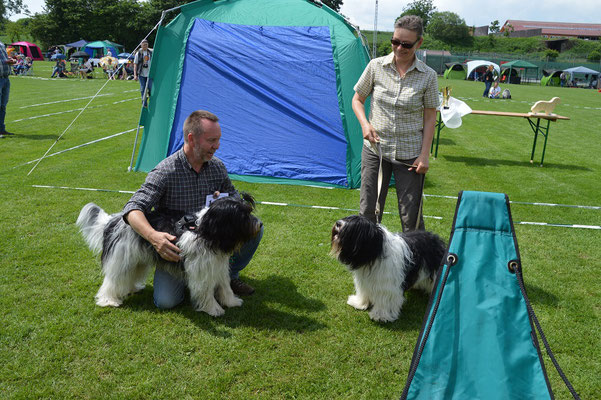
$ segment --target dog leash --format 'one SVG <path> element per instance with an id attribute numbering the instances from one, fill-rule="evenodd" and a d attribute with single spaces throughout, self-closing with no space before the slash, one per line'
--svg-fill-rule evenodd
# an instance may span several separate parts
<path id="1" fill-rule="evenodd" d="M 380 143 L 379 141 L 375 143 L 370 142 L 370 144 L 374 150 L 379 156 L 378 184 L 378 188 L 377 193 L 375 210 L 376 220 L 380 220 L 380 215 L 381 213 L 379 199 L 383 182 L 383 157 Z M 422 175 L 421 184 L 421 192 L 417 218 L 416 223 L 415 230 L 419 229 L 420 220 L 422 216 L 422 210 L 424 194 L 425 178 L 425 174 L 420 174 Z M 408 164 L 401 161 L 395 160 L 395 162 L 408 167 L 414 167 L 416 166 Z"/>

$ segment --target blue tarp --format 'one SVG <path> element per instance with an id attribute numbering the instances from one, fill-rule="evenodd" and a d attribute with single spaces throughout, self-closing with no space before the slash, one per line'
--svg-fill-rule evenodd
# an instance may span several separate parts
<path id="1" fill-rule="evenodd" d="M 347 186 L 347 145 L 338 102 L 336 77 L 329 28 L 325 26 L 257 26 L 229 24 L 196 19 L 188 36 L 180 89 L 168 149 L 169 156 L 183 145 L 182 129 L 185 118 L 196 109 L 217 110 L 223 132 L 218 157 L 224 161 L 230 174 L 263 176 L 312 180 Z M 232 106 L 232 95 L 236 100 L 236 106 Z"/>

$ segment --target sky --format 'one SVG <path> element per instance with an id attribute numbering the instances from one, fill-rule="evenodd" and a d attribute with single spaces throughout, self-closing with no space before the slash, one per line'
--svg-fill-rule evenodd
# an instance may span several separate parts
<path id="1" fill-rule="evenodd" d="M 577 6 L 573 7 L 564 0 L 546 0 L 543 5 L 537 1 L 513 0 L 496 1 L 488 0 L 434 0 L 433 3 L 438 11 L 451 11 L 463 18 L 468 26 L 480 26 L 489 25 L 492 21 L 498 20 L 501 27 L 509 19 L 552 22 L 601 23 L 601 5 L 599 0 L 579 0 Z M 374 26 L 375 6 L 375 0 L 344 0 L 340 12 L 344 15 L 354 24 L 365 30 L 373 30 Z M 395 20 L 410 1 L 378 0 L 378 30 L 391 31 Z M 45 2 L 44 0 L 25 0 L 24 2 L 32 13 L 41 12 Z M 14 21 L 25 16 L 21 15 L 13 15 L 9 19 Z"/>

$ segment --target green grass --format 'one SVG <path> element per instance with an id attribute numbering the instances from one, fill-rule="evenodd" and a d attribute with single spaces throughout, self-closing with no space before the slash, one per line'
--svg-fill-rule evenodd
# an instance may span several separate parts
<path id="1" fill-rule="evenodd" d="M 74 223 L 81 207 L 92 200 L 109 212 L 118 212 L 130 196 L 122 193 L 36 188 L 32 184 L 134 191 L 144 180 L 145 174 L 128 172 L 135 131 L 45 159 L 29 174 L 33 164 L 23 165 L 42 156 L 75 117 L 89 99 L 65 101 L 94 95 L 105 82 L 100 80 L 12 78 L 6 128 L 17 136 L 0 140 L 0 218 L 2 229 L 0 246 L 0 388 L 3 398 L 144 399 L 150 398 L 373 399 L 397 398 L 402 391 L 428 299 L 424 293 L 410 291 L 400 320 L 390 324 L 379 324 L 344 303 L 353 290 L 352 276 L 328 255 L 330 229 L 335 220 L 352 212 L 346 211 L 258 205 L 258 214 L 265 224 L 265 234 L 257 254 L 242 276 L 258 290 L 241 308 L 227 310 L 222 319 L 194 312 L 188 303 L 168 312 L 157 311 L 152 304 L 152 278 L 143 292 L 129 298 L 119 310 L 95 307 L 93 297 L 102 280 L 98 261 L 87 248 Z M 533 135 L 525 119 L 466 115 L 461 129 L 443 129 L 438 159 L 432 160 L 424 191 L 429 195 L 454 196 L 461 190 L 504 192 L 514 201 L 591 205 L 600 206 L 601 146 L 601 94 L 591 90 L 510 85 L 513 101 L 482 100 L 483 83 L 440 80 L 440 86 L 451 84 L 454 94 L 475 109 L 527 112 L 534 101 L 559 96 L 563 102 L 555 111 L 572 119 L 552 124 L 543 168 L 529 163 Z M 599 276 L 601 269 L 601 230 L 516 225 L 527 291 L 558 361 L 583 399 L 601 398 L 601 302 Z M 136 127 L 140 104 L 137 81 L 111 81 L 49 153 L 60 151 Z M 249 191 L 260 201 L 358 209 L 359 192 L 352 190 L 234 182 L 238 189 Z M 601 210 L 513 204 L 513 220 L 567 224 L 601 225 Z M 424 214 L 443 219 L 426 218 L 427 227 L 448 239 L 456 201 L 439 197 L 426 197 Z M 547 369 L 558 400 L 570 397 L 546 356 Z M 49 77 L 52 63 L 35 63 L 36 76 Z M 385 215 L 384 224 L 393 230 L 400 230 L 398 215 Z M 387 209 L 391 212 L 395 194 L 391 190 Z M 540 160 L 540 145 L 535 160 Z"/>

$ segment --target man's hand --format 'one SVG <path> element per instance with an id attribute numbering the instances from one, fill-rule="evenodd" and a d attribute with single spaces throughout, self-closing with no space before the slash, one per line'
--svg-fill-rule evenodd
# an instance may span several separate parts
<path id="1" fill-rule="evenodd" d="M 178 238 L 165 232 L 154 231 L 148 238 L 149 241 L 160 256 L 164 259 L 168 261 L 177 262 L 180 260 L 180 249 L 172 242 Z"/>
<path id="2" fill-rule="evenodd" d="M 140 210 L 131 210 L 126 216 L 127 221 L 134 230 L 150 243 L 161 257 L 168 261 L 177 262 L 181 259 L 179 255 L 180 250 L 173 242 L 176 238 L 176 237 L 165 232 L 161 232 L 157 231 L 151 226 L 143 212 Z"/>

